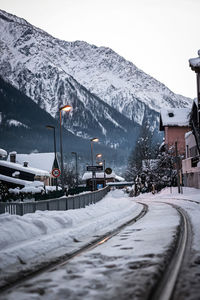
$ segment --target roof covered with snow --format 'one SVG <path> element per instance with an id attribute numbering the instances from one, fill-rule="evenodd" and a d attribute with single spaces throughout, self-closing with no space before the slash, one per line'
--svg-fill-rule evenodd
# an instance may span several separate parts
<path id="1" fill-rule="evenodd" d="M 28 181 L 16 178 L 15 178 L 8 176 L 7 176 L 0 174 L 0 180 L 6 182 L 12 183 L 18 185 L 24 186 L 28 186 L 31 187 L 29 186 L 35 187 L 44 186 L 44 183 L 40 181 Z"/>
<path id="2" fill-rule="evenodd" d="M 3 166 L 8 168 L 15 169 L 15 170 L 24 172 L 34 174 L 38 176 L 45 176 L 49 177 L 50 176 L 49 172 L 41 169 L 38 169 L 29 167 L 25 167 L 20 164 L 7 161 L 0 160 L 0 166 Z"/>
<path id="3" fill-rule="evenodd" d="M 193 131 L 189 131 L 185 133 L 185 138 L 187 138 L 194 133 L 191 132 Z"/>
<path id="4" fill-rule="evenodd" d="M 0 158 L 2 156 L 3 157 L 7 156 L 7 151 L 3 150 L 5 149 L 0 149 Z"/>
<path id="5" fill-rule="evenodd" d="M 54 153 L 40 153 L 22 154 L 18 154 L 17 152 L 16 157 L 16 162 L 23 165 L 24 162 L 28 162 L 28 166 L 32 168 L 35 168 L 44 170 L 48 172 L 49 173 L 51 173 L 53 166 L 55 155 Z"/>
<path id="6" fill-rule="evenodd" d="M 164 130 L 164 126 L 176 126 L 180 127 L 185 126 L 189 126 L 189 120 L 190 116 L 191 108 L 172 108 L 168 109 L 162 109 L 160 113 L 160 130 Z"/>
<path id="7" fill-rule="evenodd" d="M 92 178 L 92 172 L 85 172 L 82 177 L 82 180 L 87 180 Z M 96 172 L 96 178 L 104 178 L 104 172 Z M 105 173 L 105 177 L 108 178 L 114 178 L 115 176 L 115 175 L 112 171 L 112 173 L 108 175 L 108 174 Z"/>
<path id="8" fill-rule="evenodd" d="M 200 49 L 198 52 L 199 57 L 195 58 L 193 58 L 189 59 L 189 62 L 190 66 L 192 69 L 193 70 L 196 72 L 200 72 Z"/>

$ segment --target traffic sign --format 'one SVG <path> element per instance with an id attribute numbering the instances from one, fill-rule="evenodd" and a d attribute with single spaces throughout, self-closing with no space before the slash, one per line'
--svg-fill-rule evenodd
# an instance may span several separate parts
<path id="1" fill-rule="evenodd" d="M 102 171 L 103 170 L 103 166 L 98 166 L 100 165 L 96 166 L 87 166 L 87 171 L 94 171 L 92 172 L 98 171 Z"/>
<path id="2" fill-rule="evenodd" d="M 112 169 L 110 168 L 106 168 L 105 171 L 106 174 L 110 175 L 112 173 Z"/>
<path id="3" fill-rule="evenodd" d="M 52 175 L 57 178 L 58 177 L 61 175 L 61 171 L 57 168 L 54 168 L 52 171 Z"/>

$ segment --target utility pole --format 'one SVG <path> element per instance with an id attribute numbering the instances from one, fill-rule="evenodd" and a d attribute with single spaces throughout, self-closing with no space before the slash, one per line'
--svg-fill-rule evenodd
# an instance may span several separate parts
<path id="1" fill-rule="evenodd" d="M 74 156 L 75 154 L 75 166 L 76 168 L 75 167 L 76 181 L 76 187 L 78 187 L 78 157 L 77 152 L 71 152 Z"/>
<path id="2" fill-rule="evenodd" d="M 180 181 L 179 166 L 179 160 L 178 153 L 177 144 L 177 140 L 175 143 L 175 148 L 176 162 L 177 176 L 178 191 L 178 193 L 182 192 L 180 190 Z"/>

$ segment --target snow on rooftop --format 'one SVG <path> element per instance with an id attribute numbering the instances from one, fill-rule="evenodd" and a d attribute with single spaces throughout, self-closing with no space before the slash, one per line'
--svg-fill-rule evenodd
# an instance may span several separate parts
<path id="1" fill-rule="evenodd" d="M 193 58 L 189 59 L 190 66 L 193 68 L 197 68 L 200 67 L 200 49 L 198 52 L 199 57 L 195 58 Z"/>
<path id="2" fill-rule="evenodd" d="M 190 116 L 191 108 L 171 108 L 169 109 L 161 109 L 161 118 L 163 126 L 188 126 L 189 124 L 189 120 Z"/>
<path id="3" fill-rule="evenodd" d="M 5 150 L 0 148 L 0 156 L 7 156 L 7 151 L 5 151 Z"/>
<path id="4" fill-rule="evenodd" d="M 193 135 L 192 131 L 187 132 L 185 134 L 185 138 L 189 137 L 192 133 Z"/>
<path id="5" fill-rule="evenodd" d="M 16 158 L 16 162 L 23 165 L 24 162 L 28 162 L 28 165 L 29 167 L 43 170 L 48 171 L 46 172 L 51 173 L 54 161 L 55 155 L 53 152 L 51 153 L 40 153 L 22 154 L 18 154 L 17 152 Z"/>
<path id="6" fill-rule="evenodd" d="M 11 176 L 7 176 L 0 174 L 0 180 L 7 182 L 13 183 L 18 185 L 27 186 L 33 186 L 35 187 L 44 186 L 44 183 L 39 181 L 28 181 L 16 178 L 10 177 Z"/>
<path id="7" fill-rule="evenodd" d="M 85 172 L 82 177 L 82 180 L 87 180 L 92 178 L 92 172 Z M 104 178 L 104 172 L 96 172 L 96 178 Z M 108 175 L 108 174 L 105 173 L 105 177 L 108 178 L 115 178 L 115 174 L 113 171 L 112 173 Z"/>
<path id="8" fill-rule="evenodd" d="M 0 166 L 4 166 L 10 168 L 12 168 L 16 170 L 29 173 L 34 174 L 40 176 L 45 176 L 49 177 L 50 176 L 49 172 L 46 171 L 41 169 L 34 168 L 28 167 L 24 167 L 20 164 L 7 161 L 0 160 Z"/>
<path id="9" fill-rule="evenodd" d="M 125 179 L 117 175 L 113 172 L 110 174 L 106 174 L 105 172 L 105 176 L 108 180 L 108 178 L 114 178 L 119 181 L 124 181 Z M 82 177 L 82 180 L 87 180 L 92 178 L 92 172 L 85 172 Z M 96 178 L 104 178 L 104 172 L 96 172 Z"/>
<path id="10" fill-rule="evenodd" d="M 117 175 L 115 175 L 115 178 L 116 180 L 122 182 L 120 181 L 124 181 L 126 180 L 122 177 Z"/>

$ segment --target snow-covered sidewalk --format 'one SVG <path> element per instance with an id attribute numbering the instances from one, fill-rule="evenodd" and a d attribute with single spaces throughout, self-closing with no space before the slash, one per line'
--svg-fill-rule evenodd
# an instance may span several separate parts
<path id="1" fill-rule="evenodd" d="M 199 300 L 200 290 L 200 229 L 200 189 L 188 188 L 184 187 L 182 195 L 178 193 L 177 188 L 172 188 L 171 192 L 169 188 L 163 189 L 160 193 L 155 195 L 149 194 L 144 194 L 135 198 L 139 201 L 143 201 L 148 204 L 159 202 L 172 203 L 180 207 L 188 214 L 192 227 L 192 234 L 191 238 L 192 242 L 188 264 L 183 270 L 182 268 L 182 273 L 178 282 L 174 296 L 174 299 L 179 300 L 187 299 L 188 300 Z"/>
<path id="2" fill-rule="evenodd" d="M 5 214 L 0 215 L 0 285 L 8 277 L 12 276 L 18 272 L 28 270 L 33 270 L 38 267 L 41 263 L 49 262 L 67 253 L 71 253 L 90 241 L 95 239 L 95 236 L 103 234 L 119 226 L 135 216 L 141 211 L 141 205 L 136 203 L 121 191 L 112 191 L 106 197 L 96 204 L 91 205 L 81 209 L 64 211 L 37 211 L 36 213 L 20 216 Z"/>

